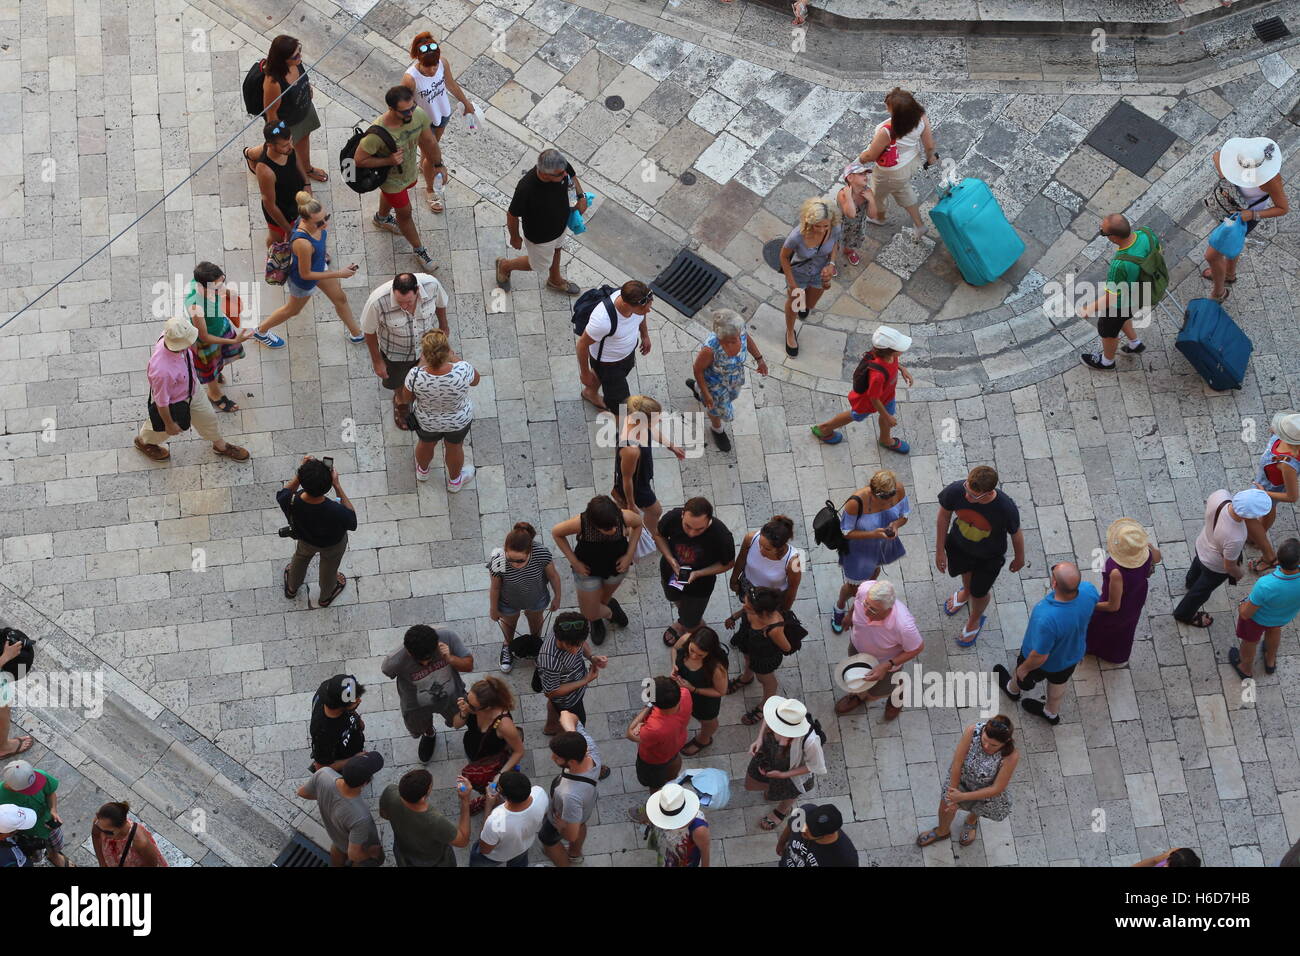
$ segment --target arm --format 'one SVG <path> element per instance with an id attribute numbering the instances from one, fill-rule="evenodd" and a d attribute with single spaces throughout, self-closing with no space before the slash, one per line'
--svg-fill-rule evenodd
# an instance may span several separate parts
<path id="1" fill-rule="evenodd" d="M 1294 469 L 1288 468 L 1283 469 L 1284 487 L 1283 492 L 1267 492 L 1271 498 L 1278 502 L 1293 503 L 1300 499 L 1300 477 Z"/>
<path id="2" fill-rule="evenodd" d="M 379 348 L 377 334 L 370 332 L 364 333 L 366 346 L 372 362 L 372 367 L 376 374 L 383 378 L 387 378 L 388 372 L 386 363 Z M 404 386 L 400 386 L 398 392 L 404 391 Z"/>
<path id="3" fill-rule="evenodd" d="M 576 344 L 576 351 L 581 383 L 593 389 L 599 387 L 600 381 L 590 367 L 591 358 L 589 348 L 595 342 L 585 329 Z"/>
<path id="4" fill-rule="evenodd" d="M 625 736 L 628 739 L 639 743 L 640 739 L 640 728 L 645 722 L 649 715 L 651 708 L 648 706 L 643 708 L 633 720 L 629 726 Z"/>
<path id="5" fill-rule="evenodd" d="M 587 212 L 588 205 L 585 194 L 585 190 L 579 181 L 575 172 L 571 176 L 573 186 L 576 192 L 578 204 L 577 208 L 583 213 Z"/>
<path id="6" fill-rule="evenodd" d="M 630 569 L 633 565 L 635 557 L 635 551 L 639 542 L 640 532 L 644 525 L 643 520 L 639 514 L 626 509 L 622 512 L 628 531 L 628 548 L 624 556 L 620 558 L 616 564 L 616 571 L 623 573 Z"/>
<path id="7" fill-rule="evenodd" d="M 552 530 L 552 537 L 557 547 L 566 557 L 575 571 L 584 576 L 590 573 L 589 568 L 577 558 L 575 551 L 568 541 L 568 536 L 579 534 L 581 526 L 580 518 L 574 517 L 555 525 Z"/>
<path id="8" fill-rule="evenodd" d="M 145 828 L 141 827 L 137 832 L 136 839 L 132 847 L 138 849 L 147 867 L 166 867 L 166 862 L 153 837 Z"/>
<path id="9" fill-rule="evenodd" d="M 198 333 L 198 341 L 204 344 L 240 344 L 240 340 L 236 338 L 229 338 L 213 335 L 207 331 L 206 319 L 201 309 L 196 306 L 190 306 L 190 317 Z"/>
<path id="10" fill-rule="evenodd" d="M 931 125 L 926 114 L 922 120 L 922 129 L 921 138 L 927 159 L 927 164 L 931 164 L 938 159 L 938 155 Z"/>
<path id="11" fill-rule="evenodd" d="M 464 792 L 457 788 L 459 803 L 459 816 L 456 835 L 450 844 L 454 847 L 463 848 L 469 846 L 470 834 L 470 788 L 467 780 L 462 777 L 458 777 L 456 782 L 465 784 Z"/>
<path id="12" fill-rule="evenodd" d="M 596 667 L 589 667 L 583 679 L 562 684 L 551 690 L 544 692 L 544 696 L 549 700 L 567 695 L 587 685 L 595 680 L 599 672 Z"/>
<path id="13" fill-rule="evenodd" d="M 762 375 L 766 376 L 768 373 L 767 365 L 761 354 L 755 341 L 752 337 L 747 337 L 747 348 L 749 352 L 754 358 L 757 364 L 757 371 Z"/>
<path id="14" fill-rule="evenodd" d="M 710 847 L 709 826 L 699 826 L 693 833 L 692 838 L 695 844 L 699 848 L 701 855 L 700 867 L 709 867 L 710 863 Z"/>
<path id="15" fill-rule="evenodd" d="M 469 99 L 453 75 L 447 59 L 444 55 L 441 59 L 444 71 L 444 78 L 447 89 L 463 106 L 466 114 L 475 112 L 473 103 Z"/>
<path id="16" fill-rule="evenodd" d="M 648 313 L 647 316 L 642 318 L 640 325 L 640 348 L 641 354 L 646 355 L 650 353 L 652 347 L 649 335 L 648 324 Z"/>
<path id="17" fill-rule="evenodd" d="M 633 485 L 633 477 L 640 458 L 640 451 L 639 447 L 624 446 L 617 450 L 621 468 L 622 482 L 621 487 L 615 489 L 622 500 L 618 503 L 625 507 L 630 507 L 634 505 Z"/>
<path id="18" fill-rule="evenodd" d="M 560 607 L 562 598 L 562 582 L 555 562 L 552 561 L 547 564 L 545 573 L 548 581 L 551 587 L 552 595 L 552 599 L 549 610 L 553 612 Z"/>
<path id="19" fill-rule="evenodd" d="M 950 765 L 948 787 L 949 791 L 955 789 L 959 786 L 961 769 L 973 740 L 973 734 L 974 724 L 965 728 L 958 745 L 955 749 L 953 758 Z"/>
<path id="20" fill-rule="evenodd" d="M 314 271 L 311 266 L 313 251 L 312 244 L 305 238 L 294 239 L 292 249 L 297 258 L 299 274 L 304 281 L 317 281 L 322 279 L 339 278 L 349 278 L 355 273 L 351 270 L 333 270 L 321 272 Z"/>
<path id="21" fill-rule="evenodd" d="M 936 521 L 935 556 L 935 566 L 941 572 L 947 572 L 947 560 L 945 550 L 946 535 L 952 518 L 952 513 L 940 505 Z"/>
<path id="22" fill-rule="evenodd" d="M 512 247 L 517 250 L 522 248 L 522 239 L 519 227 L 520 222 L 519 218 L 508 212 L 506 218 L 507 227 Z"/>
<path id="23" fill-rule="evenodd" d="M 1014 574 L 1023 568 L 1025 564 L 1024 538 L 1023 531 L 1018 529 L 1012 536 L 1012 541 L 1014 556 L 1012 561 L 1009 566 L 1009 570 Z"/>
<path id="24" fill-rule="evenodd" d="M 1008 785 L 1021 756 L 1019 750 L 1003 760 L 993 784 L 968 793 L 963 796 L 963 800 L 980 800 L 992 797 L 1004 792 Z"/>
<path id="25" fill-rule="evenodd" d="M 279 102 L 275 102 L 279 96 L 281 88 L 279 83 L 264 73 L 263 90 L 264 116 L 267 122 L 273 123 L 277 122 Z"/>
<path id="26" fill-rule="evenodd" d="M 418 145 L 421 152 L 430 157 L 434 168 L 446 170 L 439 145 L 436 138 L 433 134 L 431 128 L 426 128 L 421 134 L 418 141 Z"/>
<path id="27" fill-rule="evenodd" d="M 1093 610 L 1103 612 L 1116 612 L 1120 607 L 1123 595 L 1123 580 L 1121 572 L 1117 569 L 1112 569 L 1109 578 L 1109 596 L 1106 602 L 1098 603 Z"/>
<path id="28" fill-rule="evenodd" d="M 340 503 L 345 507 L 354 513 L 352 525 L 348 530 L 356 530 L 355 515 L 355 509 L 352 503 L 341 486 L 340 480 L 336 469 L 333 474 L 333 488 L 337 495 Z"/>
<path id="29" fill-rule="evenodd" d="M 1133 865 L 1135 867 L 1154 867 L 1159 863 L 1164 861 L 1172 854 L 1173 850 L 1171 849 L 1143 860 Z"/>
<path id="30" fill-rule="evenodd" d="M 1252 620 L 1258 609 L 1258 605 L 1254 604 L 1248 599 L 1241 602 L 1239 606 L 1239 618 L 1246 620 Z"/>
<path id="31" fill-rule="evenodd" d="M 388 156 L 379 156 L 368 152 L 359 144 L 354 155 L 354 162 L 358 168 L 389 167 L 402 165 L 403 152 L 400 148 Z"/>
<path id="32" fill-rule="evenodd" d="M 1048 659 L 1048 655 L 1036 651 L 1032 651 L 1027 655 L 1023 664 L 1015 670 L 1014 675 L 1018 682 L 1037 669 Z"/>
<path id="33" fill-rule="evenodd" d="M 98 828 L 92 825 L 91 838 L 92 836 L 92 843 L 98 866 L 104 869 L 107 865 L 103 850 L 103 838 L 101 833 Z"/>
<path id="34" fill-rule="evenodd" d="M 783 610 L 788 611 L 790 610 L 797 596 L 802 578 L 802 572 L 794 569 L 796 563 L 793 559 L 787 567 L 787 575 L 788 585 L 785 592 L 783 602 Z"/>
<path id="35" fill-rule="evenodd" d="M 749 532 L 743 539 L 738 552 L 738 557 L 734 563 L 734 567 L 729 584 L 731 589 L 739 595 L 740 579 L 747 565 L 748 550 L 752 544 L 754 532 Z"/>
<path id="36" fill-rule="evenodd" d="M 510 749 L 510 753 L 502 769 L 504 771 L 512 769 L 524 759 L 525 751 L 522 735 L 511 717 L 506 716 L 498 726 L 498 732 L 501 738 L 506 742 Z"/>
<path id="37" fill-rule="evenodd" d="M 1243 211 L 1243 220 L 1273 218 L 1286 215 L 1289 211 L 1289 203 L 1282 184 L 1280 174 L 1260 187 L 1269 195 L 1274 204 L 1272 208 L 1248 210 Z"/>
<path id="38" fill-rule="evenodd" d="M 780 254 L 780 260 L 781 270 L 785 278 L 789 290 L 792 291 L 798 286 L 793 276 L 791 262 L 792 250 L 788 247 L 783 245 Z"/>
<path id="39" fill-rule="evenodd" d="M 859 156 L 858 161 L 863 164 L 874 163 L 890 144 L 890 134 L 883 128 L 879 128 L 875 132 L 871 141 L 868 146 Z"/>
<path id="40" fill-rule="evenodd" d="M 489 616 L 491 620 L 496 621 L 500 620 L 500 613 L 498 608 L 498 604 L 500 593 L 500 586 L 501 578 L 496 574 L 490 574 L 489 601 Z"/>

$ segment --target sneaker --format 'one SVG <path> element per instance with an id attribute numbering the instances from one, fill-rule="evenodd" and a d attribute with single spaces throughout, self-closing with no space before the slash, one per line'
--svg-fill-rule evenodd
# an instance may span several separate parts
<path id="1" fill-rule="evenodd" d="M 400 228 L 394 215 L 390 213 L 387 217 L 381 217 L 377 212 L 372 219 L 372 223 L 379 228 L 385 229 L 395 234 L 400 234 Z"/>
<path id="2" fill-rule="evenodd" d="M 613 624 L 621 628 L 626 627 L 629 621 L 626 614 L 622 609 L 620 603 L 611 597 L 608 602 L 611 612 Z"/>
<path id="3" fill-rule="evenodd" d="M 844 632 L 844 619 L 848 609 L 842 608 L 834 608 L 832 615 L 832 622 L 831 626 L 834 633 L 839 634 Z"/>
<path id="4" fill-rule="evenodd" d="M 732 444 L 728 436 L 725 431 L 711 432 L 714 442 L 719 450 L 723 452 L 727 452 L 731 450 Z"/>
<path id="5" fill-rule="evenodd" d="M 597 619 L 591 623 L 590 634 L 593 643 L 598 646 L 603 644 L 606 638 L 607 631 L 605 623 L 603 619 Z"/>
<path id="6" fill-rule="evenodd" d="M 415 466 L 416 477 L 418 481 L 427 481 L 429 477 L 429 469 L 420 467 L 417 462 Z"/>
<path id="7" fill-rule="evenodd" d="M 1101 353 L 1083 353 L 1080 360 L 1086 365 L 1097 370 L 1108 371 L 1115 370 L 1116 366 L 1114 362 L 1107 364 L 1103 364 Z"/>
<path id="8" fill-rule="evenodd" d="M 429 272 L 436 272 L 437 269 L 431 256 L 425 247 L 421 246 L 413 250 L 413 254 L 419 259 Z"/>
<path id="9" fill-rule="evenodd" d="M 499 666 L 502 673 L 510 673 L 513 666 L 513 657 L 509 646 L 503 644 L 499 658 Z"/>
<path id="10" fill-rule="evenodd" d="M 453 493 L 457 493 L 462 490 L 465 485 L 472 481 L 475 471 L 474 465 L 464 465 L 458 479 L 454 481 L 448 479 L 446 484 L 448 492 Z"/>
<path id="11" fill-rule="evenodd" d="M 360 332 L 355 335 L 349 333 L 347 337 L 352 344 L 359 344 L 365 341 L 365 334 Z"/>
<path id="12" fill-rule="evenodd" d="M 436 743 L 436 735 L 422 735 L 419 742 L 418 749 L 418 758 L 421 763 L 428 763 L 434 755 Z"/>
<path id="13" fill-rule="evenodd" d="M 254 332 L 253 339 L 263 345 L 269 348 L 276 349 L 284 348 L 287 344 L 284 339 L 273 333 L 268 333 Z"/>
<path id="14" fill-rule="evenodd" d="M 1145 343 L 1139 340 L 1138 344 L 1135 347 L 1126 342 L 1121 347 L 1121 351 L 1127 354 L 1140 354 L 1145 351 L 1146 347 Z"/>
<path id="15" fill-rule="evenodd" d="M 1060 714 L 1050 717 L 1046 715 L 1045 710 L 1044 702 L 1036 699 L 1024 699 L 1021 703 L 1022 708 L 1026 711 L 1042 718 L 1050 724 L 1054 726 L 1060 723 Z"/>

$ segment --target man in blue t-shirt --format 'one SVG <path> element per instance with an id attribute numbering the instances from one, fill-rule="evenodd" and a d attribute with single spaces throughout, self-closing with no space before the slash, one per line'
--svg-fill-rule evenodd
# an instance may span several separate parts
<path id="1" fill-rule="evenodd" d="M 1050 590 L 1031 613 L 1013 675 L 1001 663 L 994 668 L 1003 692 L 1013 700 L 1020 700 L 1021 692 L 1029 690 L 1042 679 L 1048 682 L 1046 702 L 1030 699 L 1023 700 L 1022 707 L 1028 712 L 1044 718 L 1051 725 L 1060 723 L 1059 708 L 1065 693 L 1065 687 L 1085 653 L 1088 624 L 1099 598 L 1098 590 L 1090 582 L 1081 582 L 1080 570 L 1073 563 L 1061 562 L 1050 568 Z"/>
<path id="2" fill-rule="evenodd" d="M 1258 579 L 1246 600 L 1240 604 L 1236 632 L 1241 646 L 1229 649 L 1228 661 L 1243 680 L 1252 678 L 1255 659 L 1261 636 L 1264 642 L 1264 661 L 1266 673 L 1273 674 L 1277 668 L 1277 658 L 1282 629 L 1300 614 L 1300 539 L 1290 538 L 1281 544 L 1276 551 L 1278 566 Z"/>

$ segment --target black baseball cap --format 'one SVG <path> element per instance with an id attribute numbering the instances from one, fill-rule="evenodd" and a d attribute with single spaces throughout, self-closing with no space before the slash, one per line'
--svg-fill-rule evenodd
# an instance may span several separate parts
<path id="1" fill-rule="evenodd" d="M 384 762 L 382 755 L 377 752 L 370 751 L 359 753 L 348 760 L 344 765 L 342 776 L 346 784 L 350 787 L 361 787 L 370 782 L 375 773 L 383 768 Z"/>
<path id="2" fill-rule="evenodd" d="M 341 708 L 358 701 L 364 692 L 364 688 L 353 675 L 340 674 L 330 678 L 326 681 L 322 695 L 322 700 L 325 705 L 332 708 Z"/>
<path id="3" fill-rule="evenodd" d="M 806 829 L 809 835 L 816 837 L 822 837 L 839 831 L 843 823 L 841 812 L 834 804 L 825 804 L 814 807 L 806 815 Z"/>

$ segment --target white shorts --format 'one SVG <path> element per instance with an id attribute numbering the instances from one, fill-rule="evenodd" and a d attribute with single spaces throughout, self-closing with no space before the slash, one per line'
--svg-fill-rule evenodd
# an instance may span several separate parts
<path id="1" fill-rule="evenodd" d="M 549 274 L 553 264 L 556 251 L 562 246 L 563 234 L 551 242 L 541 243 L 534 243 L 524 238 L 524 247 L 532 270 L 544 276 Z"/>

